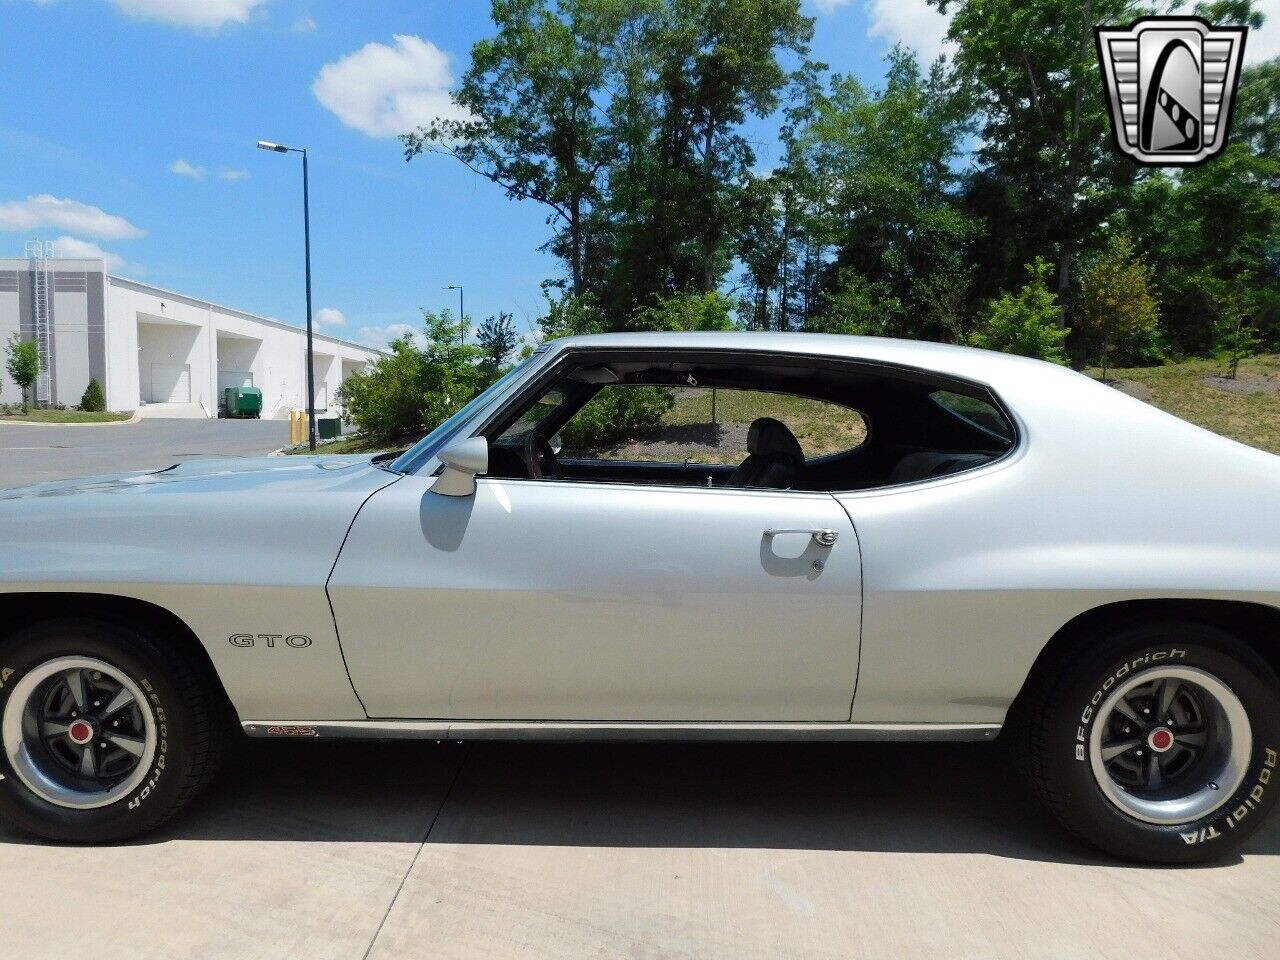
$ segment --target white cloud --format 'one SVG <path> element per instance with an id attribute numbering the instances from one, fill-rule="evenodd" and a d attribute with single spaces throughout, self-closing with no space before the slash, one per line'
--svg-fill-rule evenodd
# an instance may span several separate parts
<path id="1" fill-rule="evenodd" d="M 871 0 L 868 11 L 870 20 L 868 35 L 872 37 L 883 37 L 891 44 L 900 43 L 913 50 L 924 64 L 932 63 L 939 55 L 948 52 L 950 45 L 944 42 L 950 23 L 950 16 L 943 14 L 923 0 Z M 833 2 L 837 4 L 842 0 L 820 0 L 820 3 Z"/>
<path id="2" fill-rule="evenodd" d="M 311 87 L 317 100 L 347 125 L 373 137 L 390 137 L 408 132 L 437 118 L 462 119 L 469 114 L 454 102 L 449 90 L 453 83 L 448 54 L 418 36 L 394 35 L 395 47 L 371 42 L 359 50 L 323 67 Z"/>
<path id="3" fill-rule="evenodd" d="M 314 318 L 315 322 L 322 326 L 341 326 L 345 325 L 345 317 L 341 311 L 335 308 L 327 307 L 319 310 L 315 313 Z"/>
<path id="4" fill-rule="evenodd" d="M 182 176 L 189 177 L 195 179 L 203 179 L 206 174 L 205 168 L 193 165 L 189 163 L 184 159 L 179 159 L 169 166 L 170 172 Z"/>
<path id="5" fill-rule="evenodd" d="M 55 257 L 81 259 L 101 259 L 107 271 L 115 273 L 126 272 L 140 275 L 144 272 L 140 266 L 127 263 L 124 258 L 117 254 L 103 249 L 95 243 L 64 234 L 53 241 Z"/>
<path id="6" fill-rule="evenodd" d="M 246 169 L 230 169 L 224 168 L 219 175 L 222 179 L 230 181 L 236 181 L 248 179 L 250 175 Z"/>
<path id="7" fill-rule="evenodd" d="M 52 227 L 100 238 L 121 239 L 143 237 L 146 232 L 119 216 L 109 214 L 97 207 L 66 198 L 60 199 L 48 194 L 29 196 L 26 200 L 0 203 L 0 230 L 17 231 L 28 231 L 45 227 Z"/>
<path id="8" fill-rule="evenodd" d="M 309 15 L 303 15 L 294 22 L 291 28 L 292 31 L 298 33 L 305 33 L 314 32 L 317 28 L 316 21 Z"/>
<path id="9" fill-rule="evenodd" d="M 1280 0 L 1255 0 L 1254 9 L 1264 14 L 1267 20 L 1259 31 L 1250 30 L 1246 40 L 1244 59 L 1245 64 L 1257 63 L 1280 55 Z"/>
<path id="10" fill-rule="evenodd" d="M 197 30 L 215 31 L 230 23 L 243 23 L 248 21 L 256 9 L 264 5 L 268 0 L 109 0 L 120 12 L 135 19 L 156 21 Z"/>
<path id="11" fill-rule="evenodd" d="M 852 0 L 814 0 L 814 5 L 820 13 L 829 14 L 833 12 L 838 8 L 849 4 Z"/>
<path id="12" fill-rule="evenodd" d="M 384 348 L 388 346 L 391 340 L 406 336 L 417 343 L 420 339 L 420 329 L 407 323 L 394 323 L 384 326 L 368 326 L 360 328 L 358 335 L 360 341 L 370 346 L 378 348 Z"/>

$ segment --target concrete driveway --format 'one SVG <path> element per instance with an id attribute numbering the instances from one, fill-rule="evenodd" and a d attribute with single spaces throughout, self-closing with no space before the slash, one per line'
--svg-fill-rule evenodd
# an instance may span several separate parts
<path id="1" fill-rule="evenodd" d="M 1046 820 L 1006 769 L 998 745 L 769 745 L 309 744 L 249 743 L 207 796 L 159 834 L 132 845 L 93 849 L 49 846 L 0 830 L 0 933 L 5 957 L 78 956 L 91 941 L 95 958 L 295 958 L 306 960 L 378 958 L 599 958 L 719 960 L 847 958 L 1274 958 L 1280 930 L 1280 820 L 1273 819 L 1241 856 L 1205 869 L 1146 869 L 1112 863 L 1073 843 Z"/>
<path id="2" fill-rule="evenodd" d="M 0 488 L 56 479 L 162 467 L 193 457 L 218 456 L 260 456 L 288 444 L 288 421 L 252 420 L 188 420 L 144 419 L 134 423 L 95 425 L 31 425 L 0 422 Z"/>

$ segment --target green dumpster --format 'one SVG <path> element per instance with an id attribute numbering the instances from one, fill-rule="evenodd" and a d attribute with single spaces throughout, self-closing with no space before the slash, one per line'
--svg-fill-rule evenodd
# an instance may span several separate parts
<path id="1" fill-rule="evenodd" d="M 227 387 L 224 391 L 224 403 L 225 415 L 230 418 L 260 418 L 262 410 L 262 392 L 257 387 Z"/>
<path id="2" fill-rule="evenodd" d="M 339 438 L 341 434 L 341 423 L 340 418 L 334 417 L 329 418 L 317 418 L 317 438 L 323 440 L 329 440 Z"/>

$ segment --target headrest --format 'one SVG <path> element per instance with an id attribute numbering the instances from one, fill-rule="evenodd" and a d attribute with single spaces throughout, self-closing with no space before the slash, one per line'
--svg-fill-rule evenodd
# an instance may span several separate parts
<path id="1" fill-rule="evenodd" d="M 749 453 L 755 455 L 781 454 L 790 457 L 798 464 L 804 464 L 804 458 L 801 446 L 789 428 L 779 421 L 768 417 L 762 417 L 757 419 L 750 425 L 747 444 Z"/>

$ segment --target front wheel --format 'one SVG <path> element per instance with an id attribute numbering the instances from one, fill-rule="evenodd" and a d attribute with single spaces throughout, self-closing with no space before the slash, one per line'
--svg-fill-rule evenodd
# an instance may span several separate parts
<path id="1" fill-rule="evenodd" d="M 166 820 L 201 788 L 213 770 L 220 741 L 217 703 L 207 685 L 175 651 L 158 641 L 113 624 L 81 619 L 68 619 L 31 625 L 0 642 L 0 814 L 25 830 L 50 839 L 79 842 L 110 842 L 142 834 Z"/>
<path id="2" fill-rule="evenodd" d="M 1186 863 L 1222 857 L 1237 848 L 1260 824 L 1280 794 L 1280 684 L 1271 668 L 1251 647 L 1226 632 L 1200 624 L 1170 622 L 1129 628 L 1100 639 L 1045 687 L 1030 706 L 1029 761 L 1034 783 L 1042 799 L 1072 833 L 1106 851 L 1135 861 Z"/>

